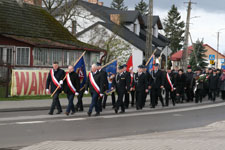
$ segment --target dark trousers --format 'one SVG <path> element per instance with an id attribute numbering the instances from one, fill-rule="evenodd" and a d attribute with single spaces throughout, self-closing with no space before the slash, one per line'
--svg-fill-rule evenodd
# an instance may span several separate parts
<path id="1" fill-rule="evenodd" d="M 225 91 L 221 91 L 222 95 L 222 99 L 225 100 Z"/>
<path id="2" fill-rule="evenodd" d="M 118 92 L 117 95 L 118 93 L 118 98 L 116 104 L 116 108 L 115 109 L 119 110 L 120 106 L 121 107 L 121 111 L 125 112 L 123 111 L 125 111 L 125 107 L 123 101 L 124 93 L 122 93 Z"/>
<path id="3" fill-rule="evenodd" d="M 148 93 L 144 92 L 144 96 L 142 106 L 143 108 L 145 105 Z"/>
<path id="4" fill-rule="evenodd" d="M 97 103 L 98 107 L 100 112 L 102 112 L 102 107 L 103 97 L 99 97 Z"/>
<path id="5" fill-rule="evenodd" d="M 84 90 L 80 91 L 80 92 L 77 98 L 78 98 L 78 101 L 76 105 L 76 108 L 80 110 L 81 111 L 83 111 L 83 100 L 82 102 L 83 95 L 85 90 Z"/>
<path id="6" fill-rule="evenodd" d="M 195 95 L 195 102 L 198 103 L 198 102 L 202 102 L 203 92 L 203 90 L 201 89 L 197 89 Z"/>
<path id="7" fill-rule="evenodd" d="M 74 101 L 74 94 L 69 94 L 67 95 L 68 101 L 69 102 L 66 110 L 67 113 L 70 113 L 70 111 L 75 112 L 75 109 L 73 101 Z"/>
<path id="8" fill-rule="evenodd" d="M 209 89 L 209 93 L 211 96 L 212 101 L 215 101 L 217 96 L 217 89 Z"/>
<path id="9" fill-rule="evenodd" d="M 193 101 L 194 95 L 193 88 L 187 88 L 186 92 L 187 96 L 187 102 L 192 101 Z"/>
<path id="10" fill-rule="evenodd" d="M 53 99 L 52 104 L 50 109 L 50 113 L 53 113 L 55 108 L 56 106 L 58 111 L 58 112 L 62 112 L 62 108 L 59 100 L 59 94 L 61 93 L 57 92 L 56 92 L 53 97 Z"/>
<path id="11" fill-rule="evenodd" d="M 95 110 L 98 114 L 100 112 L 97 101 L 98 101 L 98 97 L 99 97 L 98 93 L 94 91 L 94 92 L 91 93 L 92 99 L 89 109 L 89 111 L 87 112 L 92 113 L 94 106 L 95 108 Z"/>
<path id="12" fill-rule="evenodd" d="M 127 92 L 125 93 L 125 97 L 124 104 L 127 109 L 129 106 L 129 102 L 130 104 L 129 99 L 129 93 Z"/>
<path id="13" fill-rule="evenodd" d="M 138 109 L 142 109 L 143 107 L 144 100 L 145 96 L 145 91 L 136 91 L 136 108 Z"/>
<path id="14" fill-rule="evenodd" d="M 131 102 L 131 106 L 133 107 L 135 103 L 135 91 L 131 91 L 131 99 L 132 97 Z"/>
<path id="15" fill-rule="evenodd" d="M 175 93 L 170 90 L 172 89 L 166 89 L 166 98 L 165 96 L 166 102 L 166 106 L 169 106 L 169 99 L 171 99 L 174 107 L 175 105 L 175 94 L 174 96 Z"/>
<path id="16" fill-rule="evenodd" d="M 115 100 L 115 93 L 114 91 L 111 95 L 113 108 L 115 108 L 116 101 Z M 103 107 L 104 108 L 106 107 L 107 97 L 109 96 L 105 95 L 104 94 Z"/>
<path id="17" fill-rule="evenodd" d="M 152 88 L 151 92 L 152 92 L 151 104 L 154 109 L 158 100 L 159 97 L 160 100 L 163 107 L 164 105 L 163 99 L 161 93 L 161 88 Z"/>

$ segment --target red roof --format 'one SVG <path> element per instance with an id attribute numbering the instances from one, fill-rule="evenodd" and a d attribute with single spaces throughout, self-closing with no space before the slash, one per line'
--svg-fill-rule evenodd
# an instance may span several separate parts
<path id="1" fill-rule="evenodd" d="M 180 61 L 182 57 L 183 53 L 183 50 L 181 50 L 177 52 L 172 55 L 171 55 L 170 59 L 173 61 Z M 207 47 L 205 46 L 209 47 L 209 48 L 217 53 L 217 50 L 216 50 L 207 44 L 203 44 L 204 47 Z M 190 46 L 188 48 L 188 54 L 189 56 L 192 52 L 193 48 L 194 47 Z M 224 55 L 218 52 L 218 54 L 223 56 L 224 58 L 225 56 Z"/>
<path id="2" fill-rule="evenodd" d="M 183 50 L 181 50 L 177 52 L 172 55 L 171 55 L 170 59 L 173 61 L 180 61 L 182 58 L 183 54 Z M 188 48 L 188 54 L 189 56 L 192 52 L 193 48 L 194 47 L 190 46 Z"/>

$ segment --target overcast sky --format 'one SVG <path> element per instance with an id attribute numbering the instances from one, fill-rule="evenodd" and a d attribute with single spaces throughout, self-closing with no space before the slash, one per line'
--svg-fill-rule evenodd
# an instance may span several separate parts
<path id="1" fill-rule="evenodd" d="M 192 8 L 191 17 L 194 17 L 191 21 L 190 31 L 193 39 L 194 42 L 198 39 L 204 39 L 204 43 L 208 44 L 214 48 L 217 49 L 217 33 L 219 29 L 225 28 L 225 0 L 191 0 L 197 4 L 192 4 Z M 175 4 L 180 12 L 184 21 L 186 21 L 187 8 L 187 4 L 184 4 L 185 0 L 154 0 L 154 15 L 159 15 L 162 21 L 166 17 L 168 12 L 173 4 Z M 225 53 L 225 30 L 221 30 L 220 37 L 220 43 L 219 50 L 221 53 Z M 129 7 L 129 9 L 134 9 L 135 5 L 141 0 L 125 0 L 125 5 Z M 112 0 L 98 0 L 104 2 L 105 7 L 106 6 L 110 6 Z M 144 1 L 148 2 L 148 0 Z"/>

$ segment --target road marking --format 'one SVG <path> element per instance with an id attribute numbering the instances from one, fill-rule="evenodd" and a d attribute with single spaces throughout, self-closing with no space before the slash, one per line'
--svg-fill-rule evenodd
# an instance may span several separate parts
<path id="1" fill-rule="evenodd" d="M 86 120 L 86 118 L 74 118 L 70 119 L 61 119 L 64 121 L 75 121 Z"/>
<path id="2" fill-rule="evenodd" d="M 180 117 L 184 115 L 181 114 L 173 114 L 174 117 Z"/>
<path id="3" fill-rule="evenodd" d="M 21 124 L 19 125 L 26 124 L 34 124 L 45 123 L 47 121 L 31 121 L 29 122 L 17 122 L 14 124 Z"/>
<path id="4" fill-rule="evenodd" d="M 103 118 L 107 119 L 114 118 L 132 117 L 138 116 L 151 115 L 160 114 L 171 113 L 182 112 L 195 110 L 199 110 L 203 109 L 212 108 L 216 107 L 223 106 L 225 105 L 225 103 L 218 103 L 220 104 L 215 104 L 200 106 L 187 108 L 183 108 L 168 110 L 157 111 L 151 112 L 143 112 L 131 114 L 125 114 L 113 115 L 105 116 L 95 117 L 98 118 Z"/>

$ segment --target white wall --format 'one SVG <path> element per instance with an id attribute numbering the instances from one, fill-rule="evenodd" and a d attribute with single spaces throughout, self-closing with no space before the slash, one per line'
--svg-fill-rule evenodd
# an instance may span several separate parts
<path id="1" fill-rule="evenodd" d="M 138 65 L 142 64 L 143 60 L 143 51 L 142 51 L 127 41 L 126 41 L 120 37 L 118 36 L 115 37 L 120 40 L 129 45 L 130 49 L 131 50 L 127 50 L 129 51 L 123 53 L 123 55 L 127 55 L 129 58 L 129 53 L 131 52 L 133 56 L 133 59 L 134 71 L 137 71 Z M 99 37 L 96 37 L 96 34 L 92 34 L 95 33 L 94 29 L 93 29 L 91 30 L 90 30 L 86 32 L 78 37 L 77 37 L 80 41 L 85 42 L 90 44 L 94 44 L 94 43 L 102 38 L 102 36 L 103 35 L 99 34 L 98 33 Z M 114 33 L 103 26 L 102 25 L 98 25 L 96 28 L 104 29 L 107 33 L 107 34 L 111 36 L 107 37 L 104 37 L 105 40 L 108 40 L 105 38 L 110 38 L 110 37 L 115 34 Z M 94 42 L 92 39 L 94 35 L 95 37 Z M 128 58 L 125 59 L 127 60 L 123 60 L 123 61 L 127 61 Z M 118 59 L 120 59 L 119 57 Z"/>
<path id="2" fill-rule="evenodd" d="M 126 24 L 125 27 L 129 29 L 131 31 L 138 35 L 139 35 L 140 31 L 140 24 L 138 19 L 137 18 L 135 22 L 131 24 Z M 134 23 L 135 24 L 136 28 L 135 26 L 135 32 L 134 29 Z"/>

